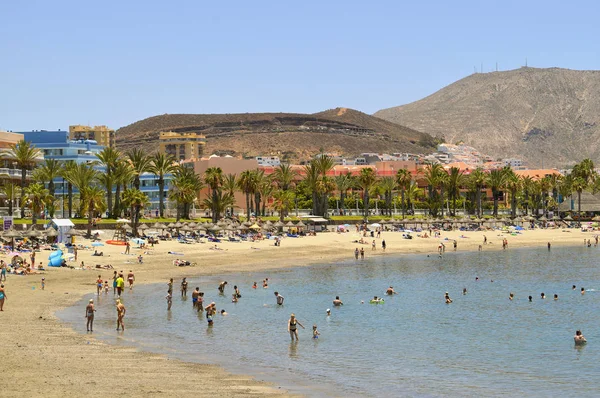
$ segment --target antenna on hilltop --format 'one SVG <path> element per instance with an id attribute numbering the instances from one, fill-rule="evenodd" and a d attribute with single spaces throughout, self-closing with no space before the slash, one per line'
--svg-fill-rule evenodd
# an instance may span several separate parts
<path id="1" fill-rule="evenodd" d="M 525 68 L 526 67 L 528 67 L 528 60 L 526 56 Z"/>
<path id="2" fill-rule="evenodd" d="M 496 62 L 496 72 L 498 72 L 498 62 Z"/>

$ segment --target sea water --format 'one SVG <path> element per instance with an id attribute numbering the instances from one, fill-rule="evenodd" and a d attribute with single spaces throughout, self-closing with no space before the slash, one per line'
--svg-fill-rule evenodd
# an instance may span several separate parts
<path id="1" fill-rule="evenodd" d="M 136 286 L 131 293 L 127 288 L 122 296 L 127 309 L 125 333 L 116 331 L 113 291 L 96 299 L 95 336 L 115 344 L 127 344 L 184 360 L 218 364 L 230 370 L 249 374 L 310 396 L 596 396 L 600 385 L 600 272 L 597 265 L 600 249 L 581 246 L 482 252 L 446 252 L 441 259 L 436 255 L 377 256 L 363 261 L 350 261 L 277 271 L 229 274 L 218 277 L 189 278 L 187 299 L 179 297 L 179 280 L 175 281 L 172 310 L 167 312 L 167 284 Z M 205 303 L 216 301 L 218 311 L 225 308 L 229 316 L 214 316 L 214 326 L 208 327 L 203 313 L 198 314 L 192 307 L 191 293 L 197 285 L 205 294 Z M 85 334 L 84 309 L 90 294 L 76 306 L 58 313 L 60 317 Z M 286 324 L 292 311 L 306 329 L 299 328 L 299 343 L 291 343 Z M 385 304 L 368 304 L 373 295 L 382 296 L 390 285 L 400 294 L 385 297 Z M 582 347 L 574 347 L 573 336 L 581 328 L 589 343 Z M 238 285 L 242 295 L 237 304 L 230 301 L 233 285 Z M 228 281 L 225 295 L 218 295 L 217 286 L 222 279 Z M 276 306 L 275 290 L 286 298 L 283 306 Z M 312 339 L 312 324 L 317 325 L 321 334 L 318 340 Z M 334 308 L 332 301 L 338 294 L 344 306 Z M 262 279 L 269 279 L 269 289 L 262 289 Z M 445 304 L 445 291 L 454 302 Z M 256 280 L 259 289 L 250 288 Z M 580 287 L 587 289 L 581 296 Z"/>

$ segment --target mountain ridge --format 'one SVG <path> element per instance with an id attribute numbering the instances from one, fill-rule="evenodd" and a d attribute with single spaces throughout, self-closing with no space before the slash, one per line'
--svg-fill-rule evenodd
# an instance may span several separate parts
<path id="1" fill-rule="evenodd" d="M 420 100 L 407 104 L 378 111 L 374 116 L 443 138 L 450 143 L 464 142 L 493 157 L 522 157 L 532 166 L 551 166 L 558 167 L 574 163 L 587 157 L 596 158 L 600 155 L 600 100 L 593 95 L 600 92 L 600 71 L 592 70 L 583 71 L 558 68 L 536 68 L 525 67 L 508 71 L 473 74 L 457 81 Z"/>

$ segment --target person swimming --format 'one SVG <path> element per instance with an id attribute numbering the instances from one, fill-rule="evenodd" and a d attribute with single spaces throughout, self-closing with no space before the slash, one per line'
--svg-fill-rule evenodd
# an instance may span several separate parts
<path id="1" fill-rule="evenodd" d="M 541 295 L 541 299 L 545 299 L 546 297 L 544 293 L 542 291 Z"/>
<path id="2" fill-rule="evenodd" d="M 528 295 L 529 302 L 532 302 L 532 298 L 533 299 L 531 295 L 529 297 Z"/>
<path id="3" fill-rule="evenodd" d="M 511 300 L 511 302 L 514 298 L 514 294 L 511 292 L 509 295 L 509 300 Z"/>
<path id="4" fill-rule="evenodd" d="M 448 304 L 452 303 L 454 301 L 449 297 L 449 293 L 447 291 L 445 294 L 445 303 Z"/>

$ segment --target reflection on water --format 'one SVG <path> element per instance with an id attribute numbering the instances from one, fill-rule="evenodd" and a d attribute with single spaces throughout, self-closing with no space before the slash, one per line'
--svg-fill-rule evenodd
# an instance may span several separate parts
<path id="1" fill-rule="evenodd" d="M 132 294 L 125 294 L 123 301 L 127 307 L 126 330 L 121 340 L 114 330 L 116 316 L 112 294 L 98 298 L 94 329 L 96 336 L 115 344 L 130 344 L 190 361 L 219 363 L 232 370 L 251 374 L 287 385 L 306 386 L 312 395 L 376 396 L 397 395 L 458 396 L 512 396 L 519 395 L 550 396 L 595 395 L 600 367 L 600 335 L 596 320 L 600 307 L 600 271 L 596 268 L 597 248 L 569 248 L 463 253 L 447 252 L 443 259 L 421 255 L 383 258 L 275 272 L 228 275 L 224 277 L 188 278 L 189 286 L 205 292 L 205 303 L 216 301 L 218 311 L 225 309 L 229 316 L 215 315 L 213 327 L 208 327 L 204 313 L 193 310 L 191 300 L 175 295 L 171 312 L 166 311 L 165 286 L 137 286 Z M 87 298 L 77 306 L 58 314 L 78 329 L 86 331 L 80 315 Z M 240 286 L 242 297 L 237 304 L 231 302 L 231 287 L 221 296 L 216 289 L 221 279 Z M 307 330 L 299 329 L 299 342 L 290 343 L 287 322 L 292 311 Z M 381 296 L 391 284 L 399 294 L 387 297 L 384 304 L 369 304 L 369 299 L 376 295 Z M 587 346 L 574 348 L 573 336 L 576 329 L 581 329 L 589 342 Z M 252 283 L 270 277 L 269 289 L 251 289 Z M 277 307 L 273 293 L 277 289 L 285 298 L 285 304 Z M 312 338 L 312 324 L 317 324 L 321 335 L 315 342 Z M 336 294 L 345 302 L 341 307 L 331 306 Z M 455 301 L 445 305 L 445 291 Z M 586 295 L 579 294 L 580 286 L 586 286 Z M 540 292 L 545 292 L 548 298 L 540 300 Z M 331 308 L 331 317 L 326 316 L 326 308 Z M 507 299 L 512 291 L 514 300 Z"/>

